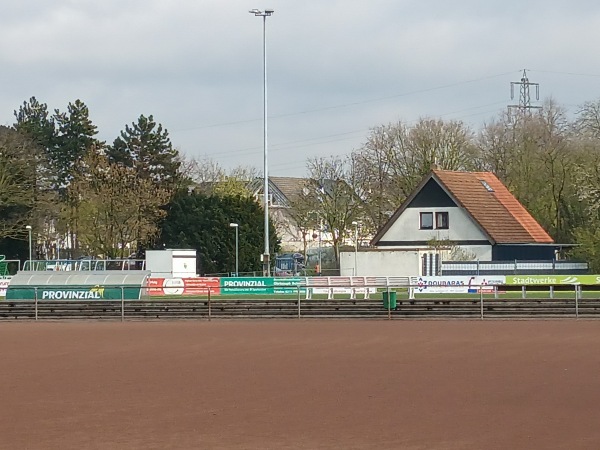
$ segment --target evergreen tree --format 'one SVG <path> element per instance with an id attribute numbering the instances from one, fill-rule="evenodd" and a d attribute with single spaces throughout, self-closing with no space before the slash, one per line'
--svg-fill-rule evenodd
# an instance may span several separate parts
<path id="1" fill-rule="evenodd" d="M 101 145 L 94 136 L 97 134 L 97 128 L 90 119 L 88 107 L 81 100 L 77 100 L 73 103 L 69 103 L 66 114 L 55 109 L 54 120 L 57 126 L 57 133 L 56 142 L 51 151 L 51 160 L 58 173 L 58 177 L 57 181 L 58 187 L 62 192 L 69 186 L 75 175 L 75 171 L 90 149 Z"/>
<path id="2" fill-rule="evenodd" d="M 239 272 L 260 271 L 262 267 L 259 256 L 262 252 L 264 215 L 261 207 L 251 198 L 239 196 L 224 196 L 208 195 L 180 190 L 176 194 L 169 205 L 167 215 L 162 224 L 161 236 L 155 248 L 196 248 L 199 260 L 197 269 L 204 274 L 233 272 L 235 265 L 235 232 L 228 224 L 239 223 Z M 274 227 L 271 223 L 270 228 L 271 245 L 274 251 L 278 251 L 279 245 Z"/>
<path id="3" fill-rule="evenodd" d="M 125 129 L 107 150 L 107 155 L 111 161 L 135 169 L 139 176 L 150 180 L 165 187 L 175 188 L 181 180 L 180 168 L 181 164 L 179 153 L 172 145 L 167 130 L 155 122 L 152 115 L 147 117 L 141 115 L 136 124 L 126 125 Z"/>
<path id="4" fill-rule="evenodd" d="M 44 149 L 48 153 L 50 148 L 54 146 L 56 135 L 55 125 L 53 116 L 49 115 L 48 109 L 46 103 L 40 103 L 35 97 L 31 97 L 29 101 L 23 102 L 18 111 L 14 111 L 16 122 L 14 125 L 15 130 L 27 136 Z"/>

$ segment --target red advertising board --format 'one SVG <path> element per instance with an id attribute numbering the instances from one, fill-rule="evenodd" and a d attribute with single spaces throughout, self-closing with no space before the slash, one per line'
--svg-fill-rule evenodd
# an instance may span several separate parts
<path id="1" fill-rule="evenodd" d="M 149 296 L 181 295 L 208 295 L 209 287 L 211 295 L 220 295 L 220 279 L 217 277 L 199 277 L 195 278 L 149 278 L 147 283 Z"/>

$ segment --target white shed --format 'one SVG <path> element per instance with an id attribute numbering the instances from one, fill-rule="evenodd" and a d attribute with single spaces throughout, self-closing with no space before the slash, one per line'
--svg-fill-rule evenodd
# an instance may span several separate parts
<path id="1" fill-rule="evenodd" d="M 163 250 L 146 250 L 146 269 L 151 272 L 151 277 L 168 278 L 189 278 L 197 276 L 196 267 L 196 250 L 192 249 L 167 249 Z"/>

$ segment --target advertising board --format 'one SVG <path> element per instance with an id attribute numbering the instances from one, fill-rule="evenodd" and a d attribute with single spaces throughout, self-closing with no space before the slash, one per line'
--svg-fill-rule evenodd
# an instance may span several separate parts
<path id="1" fill-rule="evenodd" d="M 177 296 L 198 295 L 208 295 L 209 288 L 211 295 L 220 295 L 220 279 L 217 277 L 195 277 L 193 278 L 148 278 L 148 292 L 150 296 L 169 296 L 173 295 Z"/>
<path id="2" fill-rule="evenodd" d="M 87 300 L 91 301 L 98 300 L 116 300 L 123 298 L 129 300 L 135 300 L 139 299 L 141 290 L 139 286 L 108 286 L 97 285 L 93 286 L 53 286 L 31 287 L 12 287 L 8 289 L 6 296 L 8 300 L 34 300 L 37 292 L 37 299 L 41 301 Z"/>
<path id="3" fill-rule="evenodd" d="M 274 278 L 242 277 L 229 277 L 220 279 L 221 293 L 224 294 L 244 294 L 248 295 L 269 294 L 274 294 Z"/>
<path id="4" fill-rule="evenodd" d="M 0 277 L 0 297 L 6 297 L 6 294 L 8 286 L 12 277 L 8 276 L 3 276 L 5 277 Z"/>
<path id="5" fill-rule="evenodd" d="M 506 276 L 491 275 L 489 276 L 442 276 L 420 277 L 411 277 L 410 282 L 415 294 L 430 293 L 475 293 L 484 292 L 486 293 L 493 292 L 496 286 L 505 284 L 506 280 Z"/>
<path id="6" fill-rule="evenodd" d="M 512 276 L 506 276 L 506 285 L 523 285 L 528 286 L 535 285 L 543 285 L 547 286 L 552 285 L 600 285 L 600 275 L 516 275 Z"/>

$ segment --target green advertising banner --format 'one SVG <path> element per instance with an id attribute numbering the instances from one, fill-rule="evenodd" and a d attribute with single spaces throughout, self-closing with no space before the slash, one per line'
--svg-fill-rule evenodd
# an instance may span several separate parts
<path id="1" fill-rule="evenodd" d="M 67 287 L 63 286 L 44 286 L 37 288 L 37 300 L 42 301 L 87 300 L 91 301 L 98 300 L 120 300 L 122 295 L 125 300 L 139 300 L 141 289 L 139 286 L 110 287 L 100 286 L 71 286 Z M 34 300 L 36 295 L 36 288 L 28 287 L 12 287 L 9 285 L 6 295 L 6 300 Z"/>
<path id="2" fill-rule="evenodd" d="M 221 294 L 246 294 L 250 295 L 259 294 L 274 294 L 274 278 L 244 277 L 231 277 L 229 278 L 221 278 L 220 280 Z"/>
<path id="3" fill-rule="evenodd" d="M 298 292 L 298 287 L 304 278 L 292 277 L 294 278 L 274 278 L 274 294 L 294 294 Z M 300 289 L 301 293 L 305 291 L 304 289 Z"/>
<path id="4" fill-rule="evenodd" d="M 220 279 L 221 294 L 238 294 L 253 295 L 276 294 L 293 294 L 297 292 L 297 287 L 303 279 L 298 277 L 293 278 L 253 277 L 230 277 Z"/>
<path id="5" fill-rule="evenodd" d="M 567 285 L 600 285 L 600 275 L 516 275 L 514 276 L 506 275 L 506 285 Z"/>

